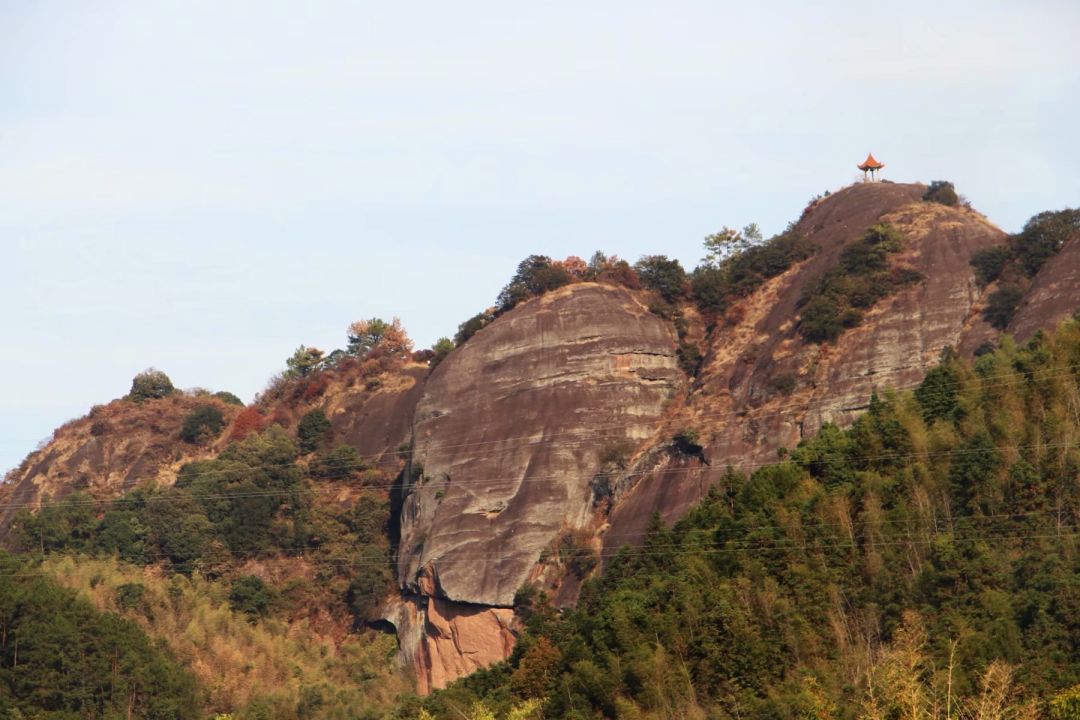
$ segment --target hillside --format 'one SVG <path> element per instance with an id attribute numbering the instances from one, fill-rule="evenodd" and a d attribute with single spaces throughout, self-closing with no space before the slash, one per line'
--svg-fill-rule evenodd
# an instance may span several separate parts
<path id="1" fill-rule="evenodd" d="M 934 368 L 915 392 L 883 392 L 846 432 L 828 424 L 784 459 L 747 473 L 729 470 L 672 530 L 654 519 L 642 544 L 610 555 L 603 575 L 585 584 L 577 610 L 560 616 L 541 596 L 533 595 L 521 606 L 527 629 L 508 663 L 463 680 L 423 703 L 435 718 L 459 717 L 454 708 L 485 706 L 498 714 L 539 700 L 546 718 L 602 717 L 838 718 L 1041 717 L 1066 718 L 1080 690 L 1080 564 L 1076 550 L 1080 526 L 1080 319 L 1026 347 L 1006 346 L 973 362 L 952 357 Z"/>
<path id="2" fill-rule="evenodd" d="M 915 388 L 953 347 L 965 361 L 999 343 L 1011 331 L 1027 340 L 1067 319 L 1080 305 L 1075 259 L 1080 237 L 1068 217 L 1050 213 L 1056 239 L 1033 266 L 1028 238 L 1046 222 L 1010 237 L 969 207 L 925 200 L 923 184 L 861 183 L 814 201 L 786 231 L 766 241 L 719 234 L 716 257 L 689 274 L 665 256 L 648 256 L 634 265 L 598 254 L 591 262 L 527 257 L 492 308 L 463 323 L 456 340 L 416 354 L 399 324 L 365 320 L 350 327 L 349 348 L 326 355 L 301 346 L 283 374 L 248 408 L 203 392 L 119 399 L 60 429 L 0 485 L 4 542 L 22 553 L 54 555 L 42 567 L 62 578 L 60 558 L 73 554 L 122 564 L 102 574 L 129 579 L 145 567 L 149 592 L 163 593 L 157 576 L 207 582 L 184 610 L 192 620 L 181 632 L 203 635 L 194 607 L 217 607 L 235 591 L 267 598 L 257 614 L 274 640 L 261 645 L 270 666 L 285 667 L 282 647 L 304 632 L 319 640 L 330 657 L 361 657 L 368 668 L 382 648 L 371 628 L 395 629 L 402 662 L 421 694 L 511 657 L 538 595 L 565 609 L 596 597 L 588 587 L 624 545 L 640 548 L 657 514 L 666 524 L 716 510 L 716 488 L 790 456 L 795 470 L 812 472 L 795 448 L 804 441 L 824 442 L 874 409 L 873 394 Z M 145 616 L 143 627 L 181 653 L 208 652 L 214 661 L 194 670 L 208 688 L 220 674 L 246 673 L 244 653 L 202 641 L 172 642 L 178 627 Z M 359 696 L 333 664 L 306 658 L 291 694 L 320 684 L 327 718 Z M 212 696 L 214 709 L 252 710 L 270 702 L 258 690 L 229 697 L 223 688 Z M 945 426 L 916 427 L 908 400 L 904 429 L 928 453 Z M 116 607 L 88 581 L 71 583 L 105 610 Z M 987 313 L 1007 293 L 1018 293 L 1005 319 Z M 1001 260 L 989 282 L 977 260 L 989 253 Z M 287 696 L 276 695 L 274 717 L 284 717 Z M 755 681 L 759 696 L 775 686 L 773 677 Z M 737 521 L 731 527 L 742 543 L 752 533 Z M 401 682 L 390 674 L 377 676 L 385 689 Z M 926 472 L 941 473 L 944 466 L 926 460 Z M 745 240 L 730 254 L 723 242 Z M 654 707 L 630 692 L 634 706 Z"/>

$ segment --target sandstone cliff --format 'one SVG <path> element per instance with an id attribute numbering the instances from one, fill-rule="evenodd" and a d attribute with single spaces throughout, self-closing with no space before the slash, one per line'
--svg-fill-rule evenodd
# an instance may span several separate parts
<path id="1" fill-rule="evenodd" d="M 649 313 L 639 297 L 623 288 L 582 283 L 527 301 L 472 338 L 433 372 L 415 413 L 411 468 L 404 488 L 398 568 L 402 588 L 421 599 L 411 601 L 412 609 L 395 611 L 405 650 L 417 666 L 424 685 L 438 686 L 467 669 L 504 658 L 512 645 L 503 632 L 515 594 L 534 571 L 541 556 L 565 533 L 590 527 L 597 501 L 591 484 L 606 449 L 621 444 L 638 445 L 650 438 L 683 379 L 675 359 L 675 334 L 669 323 Z M 485 643 L 469 630 L 485 627 L 495 634 Z M 471 652 L 462 648 L 470 643 L 479 646 Z"/>

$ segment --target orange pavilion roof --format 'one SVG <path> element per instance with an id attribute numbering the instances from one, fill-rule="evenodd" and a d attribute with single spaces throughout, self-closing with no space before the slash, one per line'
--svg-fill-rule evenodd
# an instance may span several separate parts
<path id="1" fill-rule="evenodd" d="M 884 163 L 881 163 L 876 160 L 871 153 L 863 163 L 857 166 L 859 170 L 865 170 L 880 169 L 884 167 Z"/>

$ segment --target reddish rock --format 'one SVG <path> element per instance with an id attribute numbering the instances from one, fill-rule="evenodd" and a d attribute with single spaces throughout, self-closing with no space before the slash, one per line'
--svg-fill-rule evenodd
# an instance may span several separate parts
<path id="1" fill-rule="evenodd" d="M 616 442 L 639 444 L 651 437 L 682 375 L 676 364 L 674 331 L 669 323 L 650 313 L 637 296 L 623 288 L 588 283 L 570 286 L 522 304 L 473 337 L 438 366 L 429 379 L 415 416 L 412 474 L 403 508 L 398 578 L 409 592 L 421 593 L 420 575 L 430 575 L 437 596 L 456 601 L 508 608 L 542 553 L 564 529 L 586 527 L 592 522 L 593 497 L 590 482 L 600 466 L 599 456 Z"/>

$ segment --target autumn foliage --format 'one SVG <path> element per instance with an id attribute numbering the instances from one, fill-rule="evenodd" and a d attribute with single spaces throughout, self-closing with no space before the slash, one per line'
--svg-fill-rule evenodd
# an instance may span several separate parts
<path id="1" fill-rule="evenodd" d="M 266 423 L 266 419 L 259 408 L 252 406 L 245 409 L 239 413 L 234 421 L 230 434 L 230 440 L 236 441 L 240 441 L 252 434 L 260 432 L 265 428 Z"/>

